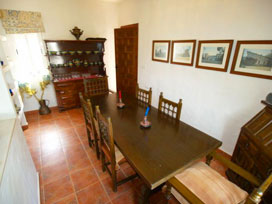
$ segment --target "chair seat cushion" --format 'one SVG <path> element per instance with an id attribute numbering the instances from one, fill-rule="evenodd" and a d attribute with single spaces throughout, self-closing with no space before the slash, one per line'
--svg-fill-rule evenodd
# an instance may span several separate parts
<path id="1" fill-rule="evenodd" d="M 120 151 L 116 145 L 115 146 L 115 151 L 116 163 L 117 165 L 119 161 L 120 162 L 124 157 L 122 153 Z"/>
<path id="2" fill-rule="evenodd" d="M 175 176 L 180 182 L 184 185 L 194 194 L 201 200 L 205 203 L 210 204 L 237 204 L 241 203 L 245 200 L 248 195 L 248 193 L 229 181 L 203 162 L 198 162 L 185 170 L 181 173 Z M 184 200 L 176 190 L 172 188 L 171 192 L 176 198 L 178 200 L 182 203 L 184 203 Z"/>

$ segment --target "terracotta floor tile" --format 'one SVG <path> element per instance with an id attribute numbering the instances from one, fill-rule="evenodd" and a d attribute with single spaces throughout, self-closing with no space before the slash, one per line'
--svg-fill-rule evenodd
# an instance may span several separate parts
<path id="1" fill-rule="evenodd" d="M 76 197 L 76 195 L 74 194 L 70 194 L 72 195 L 69 195 L 57 202 L 54 203 L 56 204 L 78 204 Z"/>
<path id="2" fill-rule="evenodd" d="M 72 124 L 69 118 L 58 118 L 54 121 L 56 121 L 56 126 L 58 129 L 62 129 L 71 128 L 72 126 Z"/>
<path id="3" fill-rule="evenodd" d="M 58 132 L 59 136 L 64 138 L 73 136 L 77 137 L 77 135 L 76 131 L 74 127 L 68 127 L 70 128 L 62 129 L 58 130 Z"/>
<path id="4" fill-rule="evenodd" d="M 61 148 L 56 151 L 52 153 L 46 154 L 41 156 L 42 166 L 43 168 L 49 166 L 56 165 L 65 161 L 66 161 L 66 158 L 64 153 L 62 149 Z"/>
<path id="5" fill-rule="evenodd" d="M 29 128 L 25 130 L 24 129 L 24 134 L 26 138 L 29 137 L 40 137 L 39 132 L 40 134 L 39 128 L 35 128 L 33 129 Z"/>
<path id="6" fill-rule="evenodd" d="M 38 146 L 37 148 L 33 148 L 29 149 L 30 151 L 30 155 L 31 153 L 32 158 L 39 158 L 41 155 L 41 150 Z"/>
<path id="7" fill-rule="evenodd" d="M 63 146 L 68 146 L 77 145 L 81 144 L 80 140 L 76 137 L 72 137 L 68 138 L 63 138 L 62 137 L 61 142 Z"/>
<path id="8" fill-rule="evenodd" d="M 101 161 L 99 161 L 97 162 L 92 164 L 98 174 L 98 175 L 100 178 L 102 180 L 111 176 L 109 174 L 107 171 L 103 172 L 102 169 Z"/>
<path id="9" fill-rule="evenodd" d="M 86 140 L 81 140 L 81 141 L 83 145 L 86 150 L 91 149 L 92 149 L 89 145 L 89 143 L 88 139 L 84 139 Z"/>
<path id="10" fill-rule="evenodd" d="M 41 121 L 39 122 L 40 128 L 41 129 L 44 131 L 46 130 L 47 131 L 50 129 L 51 130 L 56 128 L 55 120 L 43 120 L 45 121 Z"/>
<path id="11" fill-rule="evenodd" d="M 73 119 L 72 117 L 71 121 L 72 119 L 72 123 L 74 126 L 83 125 L 85 124 L 85 120 L 80 118 L 81 119 Z"/>
<path id="12" fill-rule="evenodd" d="M 52 120 L 54 118 L 52 113 L 51 113 L 47 115 L 39 115 L 39 121 L 42 122 L 40 121 Z"/>
<path id="13" fill-rule="evenodd" d="M 64 162 L 57 163 L 57 164 L 46 167 L 45 166 L 42 170 L 42 175 L 43 183 L 44 185 L 52 182 L 56 180 L 57 180 L 62 177 L 70 175 L 69 174 L 68 168 L 66 162 L 67 161 L 62 161 Z"/>
<path id="14" fill-rule="evenodd" d="M 130 166 L 125 166 L 125 168 L 122 166 L 126 164 L 125 163 L 120 165 L 122 170 L 126 176 L 130 176 L 136 174 L 135 170 Z"/>
<path id="15" fill-rule="evenodd" d="M 85 124 L 81 125 L 79 125 L 75 126 L 75 129 L 79 137 L 83 139 L 87 139 L 87 135 L 86 128 Z"/>
<path id="16" fill-rule="evenodd" d="M 72 181 L 74 185 L 76 191 L 78 191 L 86 187 L 91 184 L 95 183 L 99 181 L 98 176 L 97 176 L 95 171 L 94 168 L 90 167 L 92 168 L 86 168 L 75 172 L 71 174 Z"/>
<path id="17" fill-rule="evenodd" d="M 68 157 L 67 159 L 68 163 L 68 167 L 70 172 L 74 172 L 78 170 L 83 169 L 87 167 L 92 167 L 91 163 L 86 155 L 85 156 L 81 156 L 77 157 L 79 156 Z"/>
<path id="18" fill-rule="evenodd" d="M 80 204 L 104 204 L 109 202 L 110 201 L 102 186 L 100 182 L 96 182 L 98 183 L 93 184 L 82 190 L 78 192 L 77 191 L 77 196 L 79 203 Z"/>
<path id="19" fill-rule="evenodd" d="M 172 196 L 168 202 L 168 204 L 180 204 L 179 201 L 176 200 L 174 196 Z"/>
<path id="20" fill-rule="evenodd" d="M 61 142 L 63 146 L 80 145 L 81 143 L 74 129 L 75 128 L 66 128 L 68 129 L 64 129 L 60 131 L 59 130 L 60 139 L 61 137 Z"/>
<path id="21" fill-rule="evenodd" d="M 33 158 L 35 159 L 32 158 L 33 161 L 37 171 L 38 170 L 41 168 L 41 159 L 39 158 Z"/>
<path id="22" fill-rule="evenodd" d="M 29 124 L 37 122 L 39 122 L 39 117 L 31 117 L 26 119 L 28 123 Z"/>
<path id="23" fill-rule="evenodd" d="M 67 175 L 66 177 L 59 179 L 49 184 L 45 185 L 44 186 L 45 202 L 46 204 L 53 203 L 73 193 L 73 189 L 72 184 L 69 177 Z"/>
<path id="24" fill-rule="evenodd" d="M 80 144 L 76 144 L 78 145 L 68 146 L 64 146 L 63 148 L 67 158 L 78 157 L 87 156 L 82 145 Z"/>
<path id="25" fill-rule="evenodd" d="M 138 204 L 138 199 L 139 201 L 138 195 L 133 191 L 135 190 L 130 190 L 126 192 L 125 192 L 118 197 L 112 200 L 112 203 L 115 204 Z"/>
<path id="26" fill-rule="evenodd" d="M 27 142 L 29 148 L 31 149 L 35 148 L 33 149 L 41 147 L 40 146 L 40 138 L 37 134 L 36 136 L 30 136 L 26 138 L 26 142 Z"/>
<path id="27" fill-rule="evenodd" d="M 40 200 L 41 204 L 44 204 L 45 203 L 44 196 L 44 186 L 43 188 L 40 184 Z"/>
<path id="28" fill-rule="evenodd" d="M 38 122 L 33 122 L 28 124 L 28 128 L 32 130 L 35 129 L 39 129 L 40 125 L 41 124 L 37 121 Z"/>
<path id="29" fill-rule="evenodd" d="M 111 177 L 107 177 L 101 181 L 107 192 L 111 200 L 116 198 L 125 192 L 132 188 L 132 183 L 130 181 L 121 185 L 120 184 L 117 188 L 117 192 L 114 192 L 112 188 L 112 181 Z M 117 176 L 117 181 L 119 181 L 125 178 L 124 174 L 120 171 L 118 171 Z"/>
<path id="30" fill-rule="evenodd" d="M 39 115 L 38 111 L 27 111 L 29 112 L 25 112 L 26 119 L 27 118 L 37 117 L 37 119 Z"/>
<path id="31" fill-rule="evenodd" d="M 60 112 L 58 111 L 60 110 L 52 110 L 51 114 L 53 115 L 54 119 L 61 118 L 69 118 L 69 116 L 67 112 L 66 111 Z"/>
<path id="32" fill-rule="evenodd" d="M 96 165 L 94 164 L 98 163 L 101 164 L 101 160 L 98 160 L 96 153 L 94 149 L 91 149 L 88 145 L 88 148 L 85 148 L 85 150 L 89 158 L 92 162 L 92 164 Z"/>

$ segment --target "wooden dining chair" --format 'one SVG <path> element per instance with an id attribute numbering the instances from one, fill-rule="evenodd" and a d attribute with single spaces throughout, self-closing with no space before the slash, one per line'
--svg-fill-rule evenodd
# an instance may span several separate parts
<path id="1" fill-rule="evenodd" d="M 272 172 L 268 177 L 263 183 L 256 177 L 250 173 L 224 157 L 220 155 L 215 152 L 213 152 L 207 157 L 206 164 L 202 162 L 198 162 L 194 164 L 172 178 L 167 182 L 166 194 L 166 198 L 170 200 L 171 194 L 181 203 L 208 204 L 217 204 L 221 203 L 228 204 L 240 204 L 244 203 L 248 204 L 259 203 L 263 195 L 268 188 L 271 184 L 272 180 Z M 219 161 L 230 169 L 244 178 L 257 187 L 250 195 L 245 191 L 228 180 L 210 167 L 209 166 L 212 157 Z"/>
<path id="2" fill-rule="evenodd" d="M 146 90 L 139 88 L 139 84 L 137 82 L 136 91 L 136 96 L 137 100 L 138 100 L 149 105 L 150 106 L 151 106 L 152 96 L 152 88 L 151 88 L 148 90 Z"/>
<path id="3" fill-rule="evenodd" d="M 97 133 L 94 126 L 93 119 L 94 116 L 92 106 L 90 99 L 88 99 L 86 100 L 81 92 L 79 94 L 81 106 L 83 110 L 85 122 L 88 139 L 89 145 L 91 148 L 95 148 L 96 154 L 97 154 L 97 158 L 99 159 L 99 155 L 98 140 Z"/>
<path id="4" fill-rule="evenodd" d="M 159 111 L 164 113 L 177 120 L 181 119 L 180 118 L 182 105 L 182 101 L 180 98 L 178 103 L 173 102 L 165 98 L 163 98 L 163 94 L 161 91 L 159 98 L 159 103 L 158 107 Z"/>
<path id="5" fill-rule="evenodd" d="M 96 106 L 96 119 L 94 119 L 94 123 L 98 133 L 99 141 L 99 145 L 101 156 L 102 168 L 103 172 L 107 170 L 111 177 L 112 181 L 112 188 L 115 193 L 117 190 L 117 186 L 118 186 L 129 181 L 134 178 L 137 177 L 137 174 L 132 175 L 127 177 L 123 180 L 117 181 L 117 172 L 119 169 L 121 164 L 125 162 L 127 162 L 126 161 L 123 155 L 118 148 L 114 145 L 113 130 L 111 121 L 110 117 L 106 120 L 102 114 L 100 113 L 99 106 Z"/>
<path id="6" fill-rule="evenodd" d="M 100 77 L 98 78 L 85 79 L 83 80 L 84 86 L 84 93 L 86 97 L 90 97 L 100 95 L 104 95 L 109 93 L 108 82 L 108 81 L 107 77 Z"/>

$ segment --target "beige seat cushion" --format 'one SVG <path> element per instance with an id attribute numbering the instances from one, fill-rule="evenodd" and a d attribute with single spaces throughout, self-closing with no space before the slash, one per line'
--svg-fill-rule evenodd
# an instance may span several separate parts
<path id="1" fill-rule="evenodd" d="M 175 176 L 177 179 L 205 203 L 210 204 L 236 204 L 241 203 L 245 200 L 248 195 L 248 193 L 229 181 L 207 165 L 202 162 L 198 162 L 185 170 L 181 173 Z M 176 198 L 178 200 L 182 203 L 188 203 L 184 199 L 176 190 L 172 188 L 171 192 Z"/>
<path id="2" fill-rule="evenodd" d="M 115 146 L 115 151 L 116 163 L 117 165 L 119 161 L 120 162 L 124 157 L 122 153 L 120 151 L 116 145 Z"/>

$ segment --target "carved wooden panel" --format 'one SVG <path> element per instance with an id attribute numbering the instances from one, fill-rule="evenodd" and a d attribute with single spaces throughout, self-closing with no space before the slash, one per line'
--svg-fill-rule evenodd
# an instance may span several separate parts
<path id="1" fill-rule="evenodd" d="M 134 25 L 136 26 L 124 27 L 126 28 L 115 29 L 115 44 L 116 66 L 116 71 L 117 89 L 130 94 L 134 94 L 135 92 L 137 80 L 137 69 L 138 63 L 137 65 L 138 55 L 138 25 Z"/>
<path id="2" fill-rule="evenodd" d="M 232 157 L 232 161 L 236 163 L 256 176 L 261 180 L 264 181 L 272 170 L 272 112 L 271 107 L 267 106 L 262 110 L 245 125 L 243 126 L 238 140 Z M 230 180 L 249 192 L 253 192 L 254 186 L 241 177 L 228 169 L 227 174 Z M 272 199 L 272 189 L 268 190 L 263 199 L 263 203 L 269 203 Z"/>

